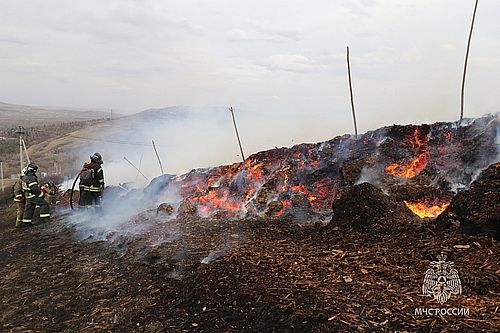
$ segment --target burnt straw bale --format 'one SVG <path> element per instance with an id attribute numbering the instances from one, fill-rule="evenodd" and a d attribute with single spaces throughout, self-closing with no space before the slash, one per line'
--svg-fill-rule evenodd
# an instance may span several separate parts
<path id="1" fill-rule="evenodd" d="M 389 196 L 385 195 L 380 188 L 368 183 L 363 183 L 352 187 L 333 203 L 333 213 L 331 225 L 336 225 L 344 227 L 350 226 L 354 229 L 369 229 L 376 228 L 382 231 L 396 228 L 400 225 L 404 225 L 414 218 L 403 203 L 395 200 Z"/>
<path id="2" fill-rule="evenodd" d="M 471 185 L 469 189 L 458 193 L 453 199 L 447 210 L 438 218 L 437 222 L 443 226 L 449 226 L 453 224 L 453 221 L 458 221 L 461 229 L 465 232 L 471 234 L 475 234 L 484 233 L 492 236 L 498 240 L 500 237 L 500 162 L 497 162 L 481 172 L 479 176 Z"/>

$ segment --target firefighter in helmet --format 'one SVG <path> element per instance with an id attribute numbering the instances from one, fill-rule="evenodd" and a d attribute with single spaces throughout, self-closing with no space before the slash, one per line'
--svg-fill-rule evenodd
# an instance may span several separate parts
<path id="1" fill-rule="evenodd" d="M 18 180 L 17 179 L 12 187 L 13 202 L 16 204 L 16 220 L 15 227 L 18 228 L 23 227 L 29 225 L 23 223 L 23 216 L 25 207 L 26 199 L 24 196 L 24 193 L 22 183 L 22 179 L 25 173 L 27 168 L 23 168 L 22 172 Z"/>
<path id="2" fill-rule="evenodd" d="M 101 154 L 96 152 L 90 158 L 90 162 L 84 164 L 83 168 L 80 173 L 80 181 L 79 185 L 80 191 L 80 195 L 79 206 L 89 209 L 94 205 L 96 212 L 101 212 L 102 209 L 101 204 L 102 194 L 104 187 L 104 175 L 102 167 L 103 161 Z"/>
<path id="3" fill-rule="evenodd" d="M 43 199 L 45 194 L 40 185 L 37 178 L 36 173 L 38 169 L 37 165 L 33 163 L 29 163 L 25 170 L 24 175 L 22 178 L 22 184 L 24 195 L 26 199 L 26 203 L 23 216 L 23 223 L 27 226 L 32 225 L 32 221 L 36 206 L 40 206 L 40 222 L 48 222 L 50 218 L 49 204 Z"/>

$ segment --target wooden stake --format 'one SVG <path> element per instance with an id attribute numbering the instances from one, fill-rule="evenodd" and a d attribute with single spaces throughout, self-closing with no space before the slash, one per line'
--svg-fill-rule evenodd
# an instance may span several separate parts
<path id="1" fill-rule="evenodd" d="M 235 119 L 234 112 L 232 107 L 229 108 L 231 109 L 229 109 L 232 115 L 232 118 L 236 134 L 239 146 L 239 147 L 241 154 L 243 162 L 245 162 L 245 158 L 242 147 L 238 131 Z"/>
<path id="2" fill-rule="evenodd" d="M 156 148 L 154 140 L 152 140 L 152 144 L 158 160 L 160 167 L 162 176 L 164 174 L 163 167 L 162 169 L 162 164 L 158 153 Z"/>
<path id="3" fill-rule="evenodd" d="M 353 95 L 352 86 L 351 73 L 349 55 L 349 46 L 347 46 L 347 51 L 346 55 L 347 59 L 348 75 L 349 87 L 350 92 L 350 96 L 351 106 L 354 124 L 355 136 L 357 139 L 357 133 L 358 135 L 357 128 L 357 124 L 356 119 L 354 102 Z"/>
<path id="4" fill-rule="evenodd" d="M 465 84 L 467 67 L 470 48 L 471 41 L 473 30 L 475 19 L 478 4 L 478 0 L 476 0 L 471 23 L 467 46 L 463 72 L 461 91 L 461 103 L 460 122 L 463 118 L 464 110 L 464 100 Z"/>
<path id="5" fill-rule="evenodd" d="M 125 157 L 123 157 L 124 159 L 125 160 L 134 168 L 148 181 L 150 180 L 135 166 L 135 165 Z"/>

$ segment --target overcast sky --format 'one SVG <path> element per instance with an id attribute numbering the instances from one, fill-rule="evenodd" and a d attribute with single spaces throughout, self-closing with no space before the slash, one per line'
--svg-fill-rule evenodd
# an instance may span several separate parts
<path id="1" fill-rule="evenodd" d="M 19 104 L 113 109 L 124 112 L 137 112 L 147 108 L 177 105 L 212 106 L 232 105 L 246 110 L 300 119 L 309 118 L 343 132 L 352 131 L 345 59 L 345 47 L 350 44 L 354 92 L 361 132 L 386 124 L 453 120 L 458 117 L 460 104 L 460 83 L 466 43 L 474 0 L 282 0 L 266 0 L 238 1 L 234 0 L 174 1 L 163 0 L 113 1 L 0 0 L 0 101 Z M 500 0 L 482 0 L 479 5 L 471 50 L 466 95 L 466 116 L 476 116 L 499 110 L 500 98 L 497 87 L 500 76 Z"/>

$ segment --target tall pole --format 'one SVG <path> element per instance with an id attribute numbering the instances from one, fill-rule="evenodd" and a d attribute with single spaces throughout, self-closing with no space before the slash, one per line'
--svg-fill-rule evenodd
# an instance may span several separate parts
<path id="1" fill-rule="evenodd" d="M 348 75 L 349 89 L 350 93 L 350 97 L 352 113 L 354 124 L 355 136 L 357 139 L 357 125 L 355 112 L 355 108 L 354 103 L 352 86 L 351 73 L 350 63 L 349 56 L 349 46 L 347 46 L 347 51 L 346 55 L 347 59 Z"/>
<path id="2" fill-rule="evenodd" d="M 238 131 L 235 119 L 234 112 L 232 107 L 229 108 L 231 109 L 229 109 L 231 113 L 234 126 L 239 146 L 239 147 L 241 154 L 243 162 L 245 161 L 245 158 L 242 147 L 241 142 Z"/>
<path id="3" fill-rule="evenodd" d="M 464 102 L 465 84 L 467 67 L 470 48 L 471 41 L 473 30 L 475 19 L 478 4 L 478 0 L 476 0 L 471 23 L 467 46 L 463 72 L 461 91 L 461 105 L 460 122 L 463 118 L 464 110 Z"/>
<path id="4" fill-rule="evenodd" d="M 22 175 L 23 165 L 23 139 L 22 135 L 24 134 L 23 129 L 22 127 L 19 127 L 19 131 L 15 133 L 19 134 L 19 144 L 20 162 L 20 175 Z"/>
<path id="5" fill-rule="evenodd" d="M 27 150 L 24 139 L 22 139 L 22 143 L 26 158 L 28 165 L 30 162 L 30 160 Z"/>
<path id="6" fill-rule="evenodd" d="M 162 164 L 158 153 L 156 148 L 154 140 L 152 140 L 152 144 L 158 160 L 160 167 L 162 176 L 164 174 L 163 167 L 162 169 Z"/>
<path id="7" fill-rule="evenodd" d="M 3 161 L 0 161 L 0 170 L 1 184 L 2 192 L 4 192 L 4 183 L 3 166 Z"/>

